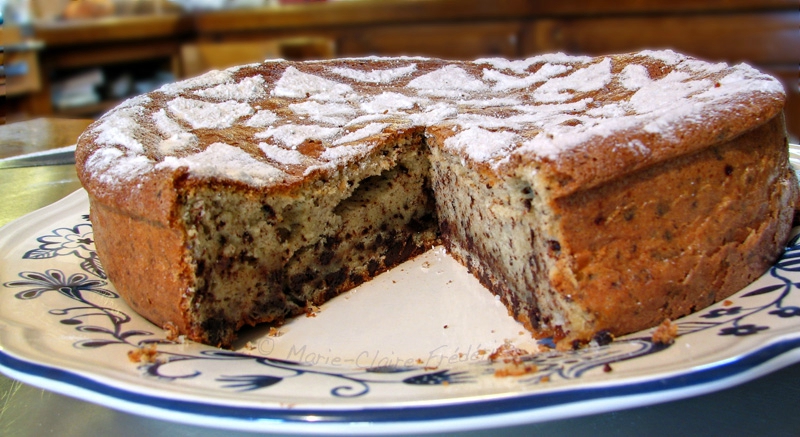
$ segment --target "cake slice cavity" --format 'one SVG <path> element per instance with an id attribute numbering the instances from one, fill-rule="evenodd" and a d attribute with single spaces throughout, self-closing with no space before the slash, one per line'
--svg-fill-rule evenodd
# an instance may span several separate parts
<path id="1" fill-rule="evenodd" d="M 417 129 L 388 141 L 368 158 L 332 174 L 321 172 L 301 184 L 283 192 L 263 193 L 248 189 L 230 189 L 221 195 L 219 188 L 187 180 L 180 206 L 180 227 L 186 229 L 186 261 L 192 265 L 194 286 L 187 303 L 193 314 L 194 331 L 203 333 L 203 342 L 228 346 L 241 326 L 267 322 L 280 323 L 287 318 L 301 314 L 311 305 L 317 305 L 432 247 L 437 241 L 437 224 L 429 180 L 429 163 L 423 136 Z"/>

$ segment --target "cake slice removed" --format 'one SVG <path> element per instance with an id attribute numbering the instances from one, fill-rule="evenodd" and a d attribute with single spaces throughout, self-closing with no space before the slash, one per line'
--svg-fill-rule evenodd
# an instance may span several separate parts
<path id="1" fill-rule="evenodd" d="M 310 173 L 299 182 L 260 189 L 185 175 L 176 175 L 173 190 L 175 194 L 168 227 L 96 203 L 91 211 L 99 253 L 115 253 L 102 260 L 118 282 L 131 285 L 124 295 L 133 308 L 158 323 L 174 325 L 193 340 L 217 346 L 229 346 L 240 328 L 266 322 L 278 323 L 298 315 L 432 247 L 438 240 L 437 222 L 430 188 L 427 149 L 420 129 L 408 129 L 381 136 L 381 144 L 362 157 L 333 170 Z M 127 233 L 107 232 L 109 222 L 123 223 Z M 224 152 L 208 148 L 206 160 L 225 159 Z M 185 292 L 152 292 L 152 288 L 179 287 Z"/>

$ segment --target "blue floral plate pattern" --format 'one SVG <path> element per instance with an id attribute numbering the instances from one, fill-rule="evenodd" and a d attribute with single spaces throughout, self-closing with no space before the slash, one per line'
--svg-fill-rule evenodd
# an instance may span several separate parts
<path id="1" fill-rule="evenodd" d="M 741 383 L 800 360 L 800 245 L 794 237 L 780 260 L 757 281 L 725 301 L 676 321 L 679 337 L 669 346 L 652 342 L 652 329 L 576 351 L 559 352 L 543 348 L 506 314 L 504 307 L 439 247 L 327 303 L 318 310 L 275 329 L 255 328 L 246 332 L 233 350 L 223 350 L 184 341 L 142 319 L 125 304 L 109 281 L 94 250 L 86 193 L 81 191 L 0 229 L 3 262 L 0 268 L 0 371 L 23 382 L 128 412 L 167 420 L 240 430 L 292 432 L 400 432 L 460 430 L 513 425 L 621 409 L 692 396 Z M 489 357 L 500 347 L 518 351 L 543 351 L 515 356 L 513 364 Z"/>

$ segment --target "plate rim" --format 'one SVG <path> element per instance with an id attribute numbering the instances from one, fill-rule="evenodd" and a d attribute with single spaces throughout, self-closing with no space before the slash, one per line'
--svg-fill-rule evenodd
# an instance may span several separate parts
<path id="1" fill-rule="evenodd" d="M 406 432 L 461 431 L 528 424 L 590 415 L 662 403 L 715 392 L 742 384 L 800 361 L 800 331 L 795 336 L 774 339 L 766 346 L 711 365 L 696 367 L 659 379 L 646 379 L 635 382 L 617 381 L 585 388 L 566 387 L 552 391 L 508 394 L 500 394 L 494 399 L 452 400 L 439 405 L 372 407 L 359 406 L 330 410 L 225 405 L 199 401 L 167 398 L 152 394 L 138 393 L 98 381 L 88 375 L 26 360 L 0 348 L 0 371 L 9 377 L 37 387 L 127 413 L 157 419 L 221 429 L 302 433 L 336 433 L 344 431 L 358 433 L 354 425 L 367 425 L 365 432 L 390 434 Z M 573 408 L 580 405 L 588 408 L 583 409 Z M 610 404 L 611 398 L 619 402 Z"/>
<path id="2" fill-rule="evenodd" d="M 249 431 L 267 431 L 297 433 L 359 433 L 357 425 L 365 425 L 364 432 L 388 434 L 408 432 L 459 431 L 528 424 L 588 415 L 677 400 L 721 390 L 741 384 L 800 361 L 800 331 L 771 336 L 763 345 L 743 351 L 724 360 L 693 366 L 670 373 L 660 379 L 657 375 L 590 384 L 586 387 L 564 386 L 552 390 L 525 392 L 520 391 L 442 399 L 438 403 L 430 400 L 412 406 L 402 402 L 386 406 L 374 405 L 340 405 L 331 409 L 277 407 L 273 405 L 240 406 L 207 400 L 184 400 L 163 396 L 159 392 L 146 389 L 137 394 L 123 382 L 115 386 L 112 378 L 92 376 L 90 372 L 79 369 L 64 369 L 15 354 L 0 343 L 0 373 L 40 388 L 135 415 L 205 427 Z M 37 223 L 48 222 L 61 210 L 82 205 L 89 198 L 85 190 L 79 189 L 60 200 L 23 216 L 0 227 L 0 247 L 17 238 L 15 230 L 35 227 Z"/>

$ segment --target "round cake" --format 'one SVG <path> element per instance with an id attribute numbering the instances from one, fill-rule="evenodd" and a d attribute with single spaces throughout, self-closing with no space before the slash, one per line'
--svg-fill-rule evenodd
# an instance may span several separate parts
<path id="1" fill-rule="evenodd" d="M 570 346 L 641 330 L 700 309 L 735 292 L 762 274 L 782 252 L 791 226 L 797 183 L 788 163 L 787 139 L 782 113 L 785 97 L 780 82 L 745 65 L 713 64 L 668 51 L 646 51 L 600 58 L 548 54 L 521 60 L 487 59 L 465 62 L 418 58 L 366 58 L 308 62 L 270 61 L 207 73 L 128 100 L 92 124 L 77 142 L 77 172 L 89 196 L 97 251 L 110 280 L 132 308 L 154 323 L 211 345 L 230 346 L 239 328 L 264 322 L 281 323 L 440 243 L 475 275 L 534 334 Z"/>

